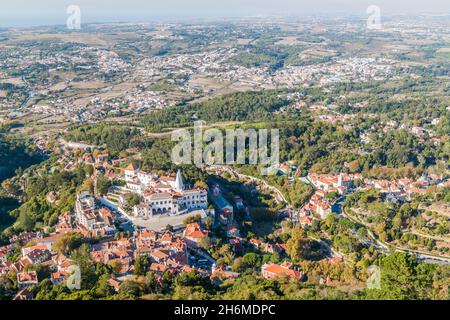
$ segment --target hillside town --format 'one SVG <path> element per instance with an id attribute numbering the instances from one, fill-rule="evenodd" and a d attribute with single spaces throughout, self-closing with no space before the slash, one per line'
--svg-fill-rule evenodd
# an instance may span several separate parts
<path id="1" fill-rule="evenodd" d="M 154 272 L 159 282 L 166 271 L 174 275 L 196 269 L 217 285 L 226 279 L 240 276 L 227 265 L 218 266 L 206 249 L 205 243 L 213 244 L 218 240 L 210 236 L 205 224 L 209 220 L 223 227 L 226 232 L 226 238 L 233 250 L 241 251 L 246 248 L 270 254 L 286 255 L 286 244 L 265 242 L 256 238 L 245 239 L 241 237 L 232 211 L 238 211 L 244 206 L 241 199 L 235 201 L 233 205 L 223 197 L 219 185 L 212 185 L 206 189 L 199 187 L 191 189 L 184 184 L 181 169 L 174 175 L 159 175 L 143 171 L 133 162 L 121 169 L 119 175 L 110 170 L 114 164 L 123 163 L 127 159 L 111 159 L 106 150 L 93 155 L 91 146 L 69 142 L 66 146 L 65 153 L 59 161 L 65 170 L 73 170 L 77 164 L 94 165 L 95 172 L 101 172 L 112 181 L 122 181 L 121 186 L 112 185 L 105 196 L 96 195 L 85 191 L 77 194 L 74 208 L 59 217 L 53 233 L 47 234 L 29 232 L 11 238 L 9 244 L 0 248 L 0 274 L 17 273 L 18 292 L 15 299 L 28 299 L 32 297 L 28 287 L 38 285 L 37 271 L 28 271 L 27 266 L 40 264 L 51 269 L 50 280 L 54 285 L 63 283 L 71 277 L 74 265 L 70 258 L 55 249 L 55 243 L 61 242 L 68 235 L 78 234 L 87 239 L 95 240 L 89 251 L 93 261 L 107 265 L 113 265 L 116 271 L 108 283 L 118 292 L 123 281 L 135 277 L 135 260 L 144 255 L 150 259 L 148 270 Z M 430 186 L 449 187 L 450 181 L 429 178 L 424 176 L 417 180 L 401 179 L 395 181 L 364 178 L 359 174 L 318 174 L 312 173 L 303 179 L 314 187 L 314 193 L 300 210 L 291 213 L 290 218 L 305 226 L 310 226 L 315 219 L 325 220 L 329 214 L 340 215 L 342 198 L 358 190 L 378 189 L 386 202 L 410 202 L 415 195 L 425 193 Z M 296 268 L 289 261 L 278 264 L 270 262 L 263 264 L 260 270 L 262 277 L 268 279 L 287 277 L 300 281 L 307 279 L 307 274 Z M 165 225 L 161 228 L 152 228 L 153 222 L 165 217 L 175 217 L 180 227 L 175 231 Z M 137 194 L 143 201 L 131 207 L 127 204 L 126 194 Z M 140 227 L 136 222 L 139 218 L 147 221 L 149 228 Z M 47 194 L 47 201 L 56 202 L 57 194 Z M 120 232 L 126 224 L 133 226 L 128 233 Z M 281 174 L 288 172 L 289 165 L 282 165 Z M 330 258 L 342 263 L 343 257 L 338 255 Z M 189 222 L 189 212 L 199 213 Z M 14 253 L 19 255 L 17 262 L 10 258 Z M 215 209 L 209 209 L 208 198 Z M 324 283 L 332 281 L 328 278 Z M 24 245 L 20 251 L 16 250 Z"/>
<path id="2" fill-rule="evenodd" d="M 0 28 L 0 300 L 301 300 L 448 299 L 450 256 L 450 180 L 449 17 L 440 15 L 383 19 L 382 29 L 368 29 L 365 16 L 283 18 L 247 17 L 222 20 L 81 23 L 81 30 L 55 26 Z M 183 164 L 174 160 L 174 152 L 182 145 Z"/>
<path id="3" fill-rule="evenodd" d="M 315 187 L 316 191 L 309 200 L 300 210 L 300 216 L 310 216 L 314 213 L 325 219 L 331 212 L 340 213 L 340 207 L 335 204 L 342 201 L 342 197 L 358 190 L 365 190 L 376 189 L 383 195 L 384 201 L 397 203 L 411 201 L 414 197 L 414 195 L 425 194 L 431 186 L 435 186 L 443 188 L 450 186 L 450 180 L 437 179 L 433 180 L 432 178 L 423 176 L 416 180 L 405 178 L 394 181 L 383 179 L 364 178 L 359 174 L 341 174 L 337 175 L 325 174 L 311 174 L 306 177 L 307 181 Z"/>
<path id="4" fill-rule="evenodd" d="M 50 280 L 55 285 L 65 283 L 73 274 L 74 262 L 55 248 L 67 235 L 79 234 L 95 241 L 90 250 L 91 259 L 96 262 L 115 266 L 115 277 L 107 281 L 118 292 L 122 283 L 128 279 L 134 278 L 136 258 L 144 255 L 150 258 L 150 264 L 148 270 L 155 273 L 157 281 L 161 281 L 161 277 L 167 272 L 175 275 L 181 272 L 187 272 L 194 269 L 209 277 L 214 284 L 219 284 L 225 279 L 239 277 L 238 273 L 233 272 L 226 266 L 217 267 L 214 261 L 204 249 L 202 243 L 208 236 L 204 220 L 188 223 L 184 227 L 182 232 L 161 231 L 159 232 L 140 228 L 127 236 L 121 233 L 114 227 L 116 223 L 116 215 L 109 209 L 100 205 L 94 197 L 86 193 L 82 193 L 77 196 L 75 212 L 68 212 L 60 217 L 53 234 L 44 235 L 37 233 L 25 233 L 11 239 L 9 245 L 0 248 L 0 274 L 16 273 L 19 291 L 14 299 L 22 300 L 33 298 L 28 287 L 38 285 L 38 279 L 36 271 L 27 271 L 29 265 L 41 265 L 51 269 Z M 285 276 L 298 280 L 303 279 L 304 275 L 299 271 L 292 269 L 292 265 L 286 263 L 279 265 L 271 263 L 263 265 L 261 272 L 261 276 L 268 279 Z M 284 252 L 285 247 L 263 243 L 252 238 L 248 244 L 264 252 Z M 229 243 L 240 248 L 246 243 L 244 239 L 230 235 Z M 19 258 L 17 262 L 11 262 L 9 257 L 16 252 L 17 247 L 27 244 L 19 253 Z M 215 239 L 210 240 L 213 244 Z"/>

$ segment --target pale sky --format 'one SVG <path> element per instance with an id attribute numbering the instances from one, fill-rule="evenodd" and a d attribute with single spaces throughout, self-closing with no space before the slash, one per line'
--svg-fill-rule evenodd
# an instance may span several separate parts
<path id="1" fill-rule="evenodd" d="M 82 23 L 93 22 L 118 21 L 149 21 L 228 18 L 255 16 L 298 16 L 315 14 L 322 15 L 336 14 L 343 15 L 365 15 L 367 7 L 371 5 L 379 5 L 382 14 L 387 15 L 432 13 L 433 14 L 450 14 L 450 0 L 0 0 L 0 27 L 65 24 L 68 16 L 65 11 L 69 5 L 77 5 L 81 8 Z"/>

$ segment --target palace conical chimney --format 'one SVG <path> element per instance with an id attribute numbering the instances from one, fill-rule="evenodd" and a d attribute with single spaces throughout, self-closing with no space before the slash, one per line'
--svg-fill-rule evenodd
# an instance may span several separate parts
<path id="1" fill-rule="evenodd" d="M 175 190 L 180 191 L 184 190 L 184 186 L 183 179 L 181 174 L 181 170 L 178 170 L 177 172 L 175 184 Z"/>

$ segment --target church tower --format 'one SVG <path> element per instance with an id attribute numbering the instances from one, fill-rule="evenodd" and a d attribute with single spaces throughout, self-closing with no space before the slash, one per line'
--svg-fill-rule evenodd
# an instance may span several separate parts
<path id="1" fill-rule="evenodd" d="M 341 187 L 343 186 L 343 178 L 342 171 L 339 175 L 338 180 L 338 186 Z"/>
<path id="2" fill-rule="evenodd" d="M 175 184 L 175 190 L 179 192 L 182 192 L 180 191 L 184 190 L 184 186 L 183 179 L 181 174 L 181 170 L 178 170 L 177 172 Z"/>

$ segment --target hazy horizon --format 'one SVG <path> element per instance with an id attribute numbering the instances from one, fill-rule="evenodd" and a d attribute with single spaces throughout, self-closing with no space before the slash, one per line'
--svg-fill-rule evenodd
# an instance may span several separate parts
<path id="1" fill-rule="evenodd" d="M 380 6 L 382 15 L 388 16 L 395 15 L 441 14 L 450 14 L 450 1 L 440 0 L 429 0 L 425 3 L 418 0 L 302 0 L 234 0 L 222 1 L 200 0 L 174 0 L 156 1 L 134 0 L 40 0 L 38 4 L 33 0 L 17 0 L 13 1 L 1 1 L 0 6 L 0 27 L 21 27 L 45 25 L 64 25 L 68 17 L 66 10 L 69 5 L 78 5 L 81 10 L 81 23 L 108 22 L 156 22 L 167 21 L 208 20 L 232 18 L 257 17 L 290 17 L 310 15 L 319 15 L 336 16 L 355 15 L 362 16 L 366 15 L 366 9 L 371 5 Z"/>

